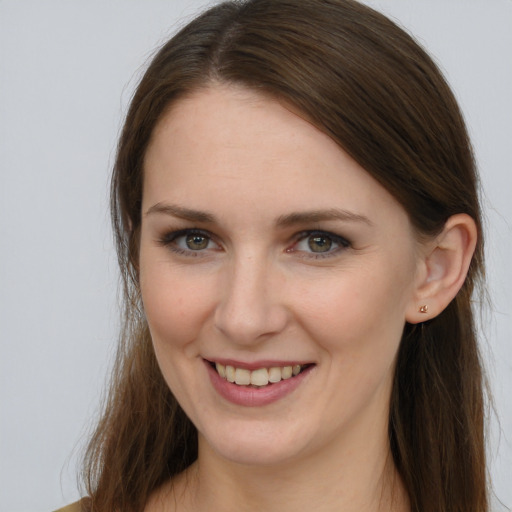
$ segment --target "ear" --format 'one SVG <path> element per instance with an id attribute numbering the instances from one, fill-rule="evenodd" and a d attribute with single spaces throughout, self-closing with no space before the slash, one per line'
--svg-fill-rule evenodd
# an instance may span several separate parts
<path id="1" fill-rule="evenodd" d="M 464 283 L 477 242 L 477 229 L 474 220 L 468 214 L 456 214 L 449 218 L 445 224 L 443 231 L 433 239 L 423 244 L 415 288 L 414 295 L 406 311 L 406 320 L 410 323 L 419 323 L 437 316 L 444 310 L 456 295 Z"/>

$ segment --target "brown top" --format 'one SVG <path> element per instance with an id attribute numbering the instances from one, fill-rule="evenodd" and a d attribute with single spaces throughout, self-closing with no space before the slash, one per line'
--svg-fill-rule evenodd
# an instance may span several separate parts
<path id="1" fill-rule="evenodd" d="M 82 512 L 81 504 L 81 500 L 76 502 L 59 509 L 53 512 Z"/>

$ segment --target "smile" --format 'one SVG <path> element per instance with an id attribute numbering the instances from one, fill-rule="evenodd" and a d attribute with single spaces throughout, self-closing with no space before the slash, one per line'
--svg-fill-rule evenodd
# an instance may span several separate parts
<path id="1" fill-rule="evenodd" d="M 265 406 L 283 399 L 294 392 L 304 382 L 309 380 L 310 375 L 316 366 L 316 363 L 302 363 L 296 362 L 288 365 L 286 361 L 263 361 L 256 363 L 242 363 L 238 364 L 234 361 L 214 361 L 203 359 L 213 387 L 221 397 L 234 404 L 249 407 Z"/>
<path id="2" fill-rule="evenodd" d="M 246 386 L 263 387 L 272 384 L 278 383 L 282 380 L 287 380 L 300 374 L 308 365 L 298 365 L 300 364 L 279 367 L 259 368 L 252 371 L 244 368 L 239 368 L 229 365 L 225 365 L 218 363 L 212 364 L 220 377 L 231 383 L 241 386 Z"/>

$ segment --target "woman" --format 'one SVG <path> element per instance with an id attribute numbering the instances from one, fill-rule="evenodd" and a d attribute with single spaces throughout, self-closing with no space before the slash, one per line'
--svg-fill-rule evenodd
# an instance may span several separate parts
<path id="1" fill-rule="evenodd" d="M 254 0 L 220 4 L 190 23 L 158 52 L 133 97 L 119 145 L 112 185 L 112 212 L 126 299 L 125 322 L 108 402 L 88 451 L 84 474 L 89 498 L 82 503 L 83 510 L 105 511 L 216 510 L 300 510 L 487 511 L 482 374 L 469 300 L 483 272 L 482 234 L 474 163 L 464 123 L 452 94 L 433 62 L 409 36 L 383 16 L 351 0 Z"/>

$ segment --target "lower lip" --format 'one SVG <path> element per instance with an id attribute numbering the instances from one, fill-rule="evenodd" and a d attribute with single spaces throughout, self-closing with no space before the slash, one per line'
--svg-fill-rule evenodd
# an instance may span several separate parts
<path id="1" fill-rule="evenodd" d="M 249 407 L 255 407 L 264 406 L 278 401 L 290 394 L 301 384 L 313 368 L 313 364 L 295 376 L 260 388 L 249 386 L 242 386 L 229 382 L 220 376 L 210 363 L 205 361 L 208 373 L 213 386 L 218 393 L 225 399 L 234 404 Z"/>

